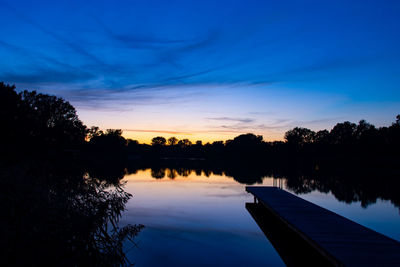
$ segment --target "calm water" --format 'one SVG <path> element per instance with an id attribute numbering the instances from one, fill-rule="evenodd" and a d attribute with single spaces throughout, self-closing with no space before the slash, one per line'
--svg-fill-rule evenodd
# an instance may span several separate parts
<path id="1" fill-rule="evenodd" d="M 122 225 L 140 223 L 147 227 L 136 238 L 139 248 L 130 249 L 127 256 L 139 266 L 202 266 L 206 265 L 255 266 L 267 265 L 274 266 L 285 266 L 280 257 L 245 208 L 245 202 L 253 202 L 253 197 L 245 192 L 245 185 L 239 183 L 229 176 L 212 174 L 207 177 L 204 173 L 187 173 L 183 176 L 166 172 L 166 177 L 156 179 L 151 174 L 151 169 L 124 176 L 126 183 L 125 189 L 134 196 L 127 205 L 127 209 L 121 221 Z M 339 201 L 330 193 L 313 192 L 299 196 L 366 226 L 400 241 L 400 210 L 388 201 L 379 200 L 365 208 L 361 207 L 360 202 L 355 202 L 348 204 Z M 286 191 L 285 180 L 277 180 L 270 177 L 264 177 L 261 185 L 281 185 Z M 171 179 L 167 176 L 177 176 Z"/>

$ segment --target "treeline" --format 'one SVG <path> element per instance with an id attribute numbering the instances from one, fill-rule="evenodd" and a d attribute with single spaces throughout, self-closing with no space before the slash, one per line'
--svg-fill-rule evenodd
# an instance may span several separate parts
<path id="1" fill-rule="evenodd" d="M 400 114 L 390 126 L 378 128 L 362 119 L 358 124 L 346 121 L 335 125 L 330 131 L 326 130 L 315 132 L 306 128 L 297 127 L 285 133 L 285 141 L 265 142 L 262 137 L 250 133 L 237 136 L 233 140 L 219 141 L 203 144 L 201 140 L 194 143 L 187 139 L 178 140 L 175 136 L 168 139 L 161 136 L 153 137 L 151 145 L 141 144 L 137 140 L 125 139 L 122 135 L 122 131 L 117 129 L 110 129 L 103 131 L 96 127 L 89 128 L 80 121 L 73 106 L 63 99 L 53 96 L 27 91 L 17 93 L 14 87 L 0 82 L 0 123 L 6 129 L 0 132 L 0 145 L 4 154 L 9 158 L 14 155 L 18 158 L 25 156 L 43 154 L 50 155 L 64 153 L 69 153 L 87 160 L 99 161 L 104 160 L 122 161 L 131 159 L 152 160 L 167 158 L 192 158 L 224 161 L 238 160 L 255 163 L 267 160 L 284 160 L 292 158 L 332 158 L 345 157 L 384 158 L 388 160 L 396 159 L 399 155 L 400 141 Z"/>
<path id="2" fill-rule="evenodd" d="M 378 128 L 362 120 L 357 124 L 346 121 L 335 125 L 330 131 L 326 130 L 315 132 L 309 129 L 297 127 L 285 133 L 285 141 L 265 142 L 262 137 L 250 133 L 240 135 L 231 140 L 208 143 L 204 144 L 200 141 L 193 143 L 187 139 L 178 140 L 175 136 L 168 139 L 161 136 L 153 137 L 151 145 L 141 144 L 137 141 L 123 138 L 121 130 L 108 130 L 104 133 L 94 126 L 90 130 L 88 149 L 95 155 L 118 155 L 134 159 L 149 160 L 154 161 L 160 159 L 177 159 L 186 158 L 220 161 L 235 161 L 239 160 L 243 163 L 258 163 L 268 161 L 277 163 L 283 160 L 337 160 L 341 158 L 357 160 L 378 160 L 398 162 L 399 158 L 400 140 L 400 117 L 399 114 L 391 126 Z"/>
<path id="3" fill-rule="evenodd" d="M 153 138 L 151 144 L 141 144 L 137 141 L 123 138 L 121 130 L 108 130 L 104 132 L 95 127 L 89 128 L 88 143 L 89 153 L 99 156 L 104 154 L 130 158 L 130 159 L 155 161 L 161 159 L 198 159 L 218 161 L 239 161 L 243 163 L 264 164 L 266 160 L 277 164 L 283 160 L 335 160 L 342 159 L 383 161 L 397 163 L 400 158 L 400 114 L 391 126 L 378 128 L 362 119 L 358 124 L 349 122 L 337 123 L 330 131 L 326 130 L 315 132 L 306 128 L 297 127 L 285 133 L 285 141 L 265 142 L 262 136 L 249 133 L 240 135 L 231 140 L 203 144 L 201 140 L 194 143 L 187 139 L 180 140 L 175 137 L 166 138 L 159 136 Z"/>
<path id="4" fill-rule="evenodd" d="M 394 121 L 390 127 L 381 127 L 377 128 L 364 120 L 362 120 L 357 124 L 346 121 L 342 123 L 338 123 L 333 127 L 331 131 L 323 130 L 316 132 L 306 128 L 297 127 L 285 133 L 285 139 L 288 144 L 298 147 L 313 145 L 318 146 L 334 145 L 340 147 L 363 148 L 369 150 L 379 147 L 387 149 L 390 148 L 399 147 L 400 143 L 400 115 L 397 115 L 395 122 Z"/>

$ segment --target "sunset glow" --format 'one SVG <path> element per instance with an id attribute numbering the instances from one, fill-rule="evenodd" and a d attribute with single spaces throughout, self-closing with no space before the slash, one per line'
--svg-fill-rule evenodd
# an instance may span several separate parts
<path id="1" fill-rule="evenodd" d="M 282 140 L 284 132 L 296 126 L 306 127 L 314 130 L 329 129 L 337 122 L 348 120 L 355 122 L 364 119 L 378 126 L 390 125 L 400 108 L 399 73 L 399 2 L 336 1 L 329 3 L 302 2 L 278 3 L 263 1 L 199 1 L 195 3 L 191 1 L 124 1 L 116 3 L 109 1 L 15 1 L 1 0 L 0 4 L 2 12 L 1 23 L 9 26 L 1 28 L 0 55 L 0 80 L 17 85 L 18 90 L 28 89 L 57 95 L 71 102 L 77 109 L 79 116 L 87 126 L 123 129 L 125 137 L 148 143 L 153 136 L 173 136 L 206 142 L 230 139 L 242 133 L 250 132 L 263 135 L 265 140 Z"/>

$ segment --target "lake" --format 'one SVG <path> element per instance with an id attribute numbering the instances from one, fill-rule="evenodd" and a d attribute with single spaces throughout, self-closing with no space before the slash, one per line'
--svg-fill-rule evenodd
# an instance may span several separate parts
<path id="1" fill-rule="evenodd" d="M 146 227 L 136 239 L 138 247 L 128 248 L 127 255 L 130 260 L 140 266 L 202 266 L 206 265 L 227 266 L 266 266 L 285 266 L 283 261 L 245 208 L 245 202 L 253 202 L 253 196 L 245 192 L 245 184 L 241 183 L 222 172 L 215 173 L 208 171 L 192 171 L 185 169 L 148 169 L 139 170 L 132 174 L 127 174 L 124 178 L 125 190 L 133 195 L 126 206 L 126 210 L 120 221 L 121 225 L 130 224 L 144 224 Z M 307 200 L 341 215 L 392 238 L 400 241 L 400 218 L 399 207 L 394 205 L 391 200 L 384 200 L 378 197 L 375 201 L 365 202 L 359 192 L 355 192 L 351 197 L 343 197 L 348 202 L 339 201 L 337 192 L 333 188 L 334 194 L 325 186 L 322 190 L 312 189 L 319 186 L 308 185 L 308 190 L 294 186 L 286 178 L 275 179 L 267 176 L 260 179 L 254 185 L 267 186 L 279 186 Z M 295 193 L 301 191 L 306 193 Z"/>

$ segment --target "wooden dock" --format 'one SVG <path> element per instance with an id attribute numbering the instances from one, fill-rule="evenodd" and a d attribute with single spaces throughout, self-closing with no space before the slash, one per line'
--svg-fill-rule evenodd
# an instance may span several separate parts
<path id="1" fill-rule="evenodd" d="M 263 187 L 247 186 L 246 191 L 254 195 L 255 201 L 260 203 L 285 225 L 293 231 L 311 246 L 321 255 L 334 266 L 400 266 L 400 243 L 394 240 L 330 211 L 298 197 L 284 190 L 274 187 Z"/>

